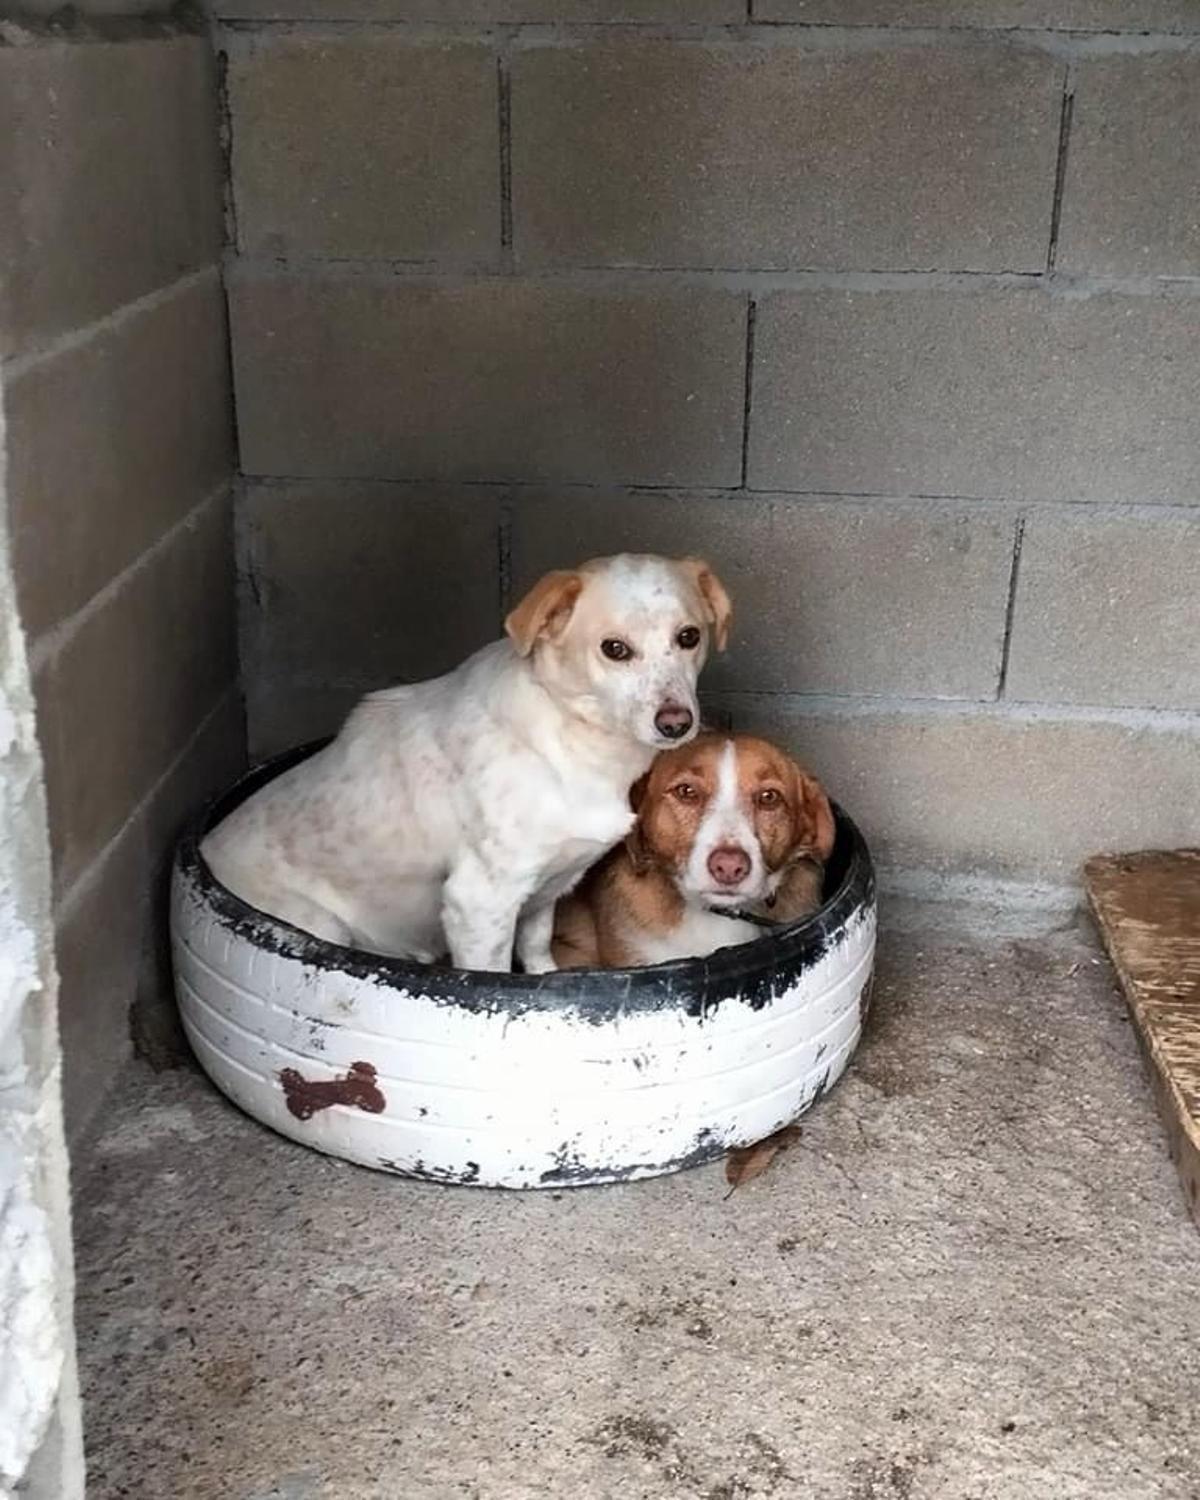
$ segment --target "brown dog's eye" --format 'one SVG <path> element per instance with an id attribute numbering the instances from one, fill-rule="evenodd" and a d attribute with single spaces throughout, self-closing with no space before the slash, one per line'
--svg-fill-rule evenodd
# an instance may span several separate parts
<path id="1" fill-rule="evenodd" d="M 633 655 L 632 648 L 624 641 L 617 638 L 606 638 L 601 643 L 601 651 L 606 658 L 615 662 L 621 662 L 629 660 Z"/>
<path id="2" fill-rule="evenodd" d="M 700 644 L 701 632 L 696 626 L 686 626 L 679 631 L 676 638 L 677 644 L 682 648 L 688 650 L 694 649 Z"/>
<path id="3" fill-rule="evenodd" d="M 682 782 L 671 788 L 672 795 L 682 802 L 695 802 L 698 798 L 699 794 L 696 787 L 692 783 Z"/>
<path id="4" fill-rule="evenodd" d="M 778 807 L 782 802 L 782 795 L 776 788 L 765 788 L 757 793 L 755 800 L 758 807 L 769 808 Z"/>

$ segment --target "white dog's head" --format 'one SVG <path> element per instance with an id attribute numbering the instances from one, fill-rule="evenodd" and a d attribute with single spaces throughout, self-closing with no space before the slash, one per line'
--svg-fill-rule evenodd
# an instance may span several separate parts
<path id="1" fill-rule="evenodd" d="M 733 613 L 728 594 L 710 567 L 699 559 L 674 560 L 650 555 L 625 554 L 587 562 L 575 570 L 550 572 L 538 582 L 506 619 L 506 630 L 520 656 L 531 657 L 536 678 L 575 715 L 598 727 L 624 735 L 652 749 L 688 741 L 700 722 L 695 685 L 711 644 L 724 650 Z"/>

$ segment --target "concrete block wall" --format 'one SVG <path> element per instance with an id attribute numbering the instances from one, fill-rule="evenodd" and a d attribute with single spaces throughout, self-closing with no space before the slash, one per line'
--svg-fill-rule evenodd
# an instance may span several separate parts
<path id="1" fill-rule="evenodd" d="M 263 752 L 329 729 L 362 689 L 439 671 L 497 632 L 505 607 L 542 569 L 619 547 L 706 552 L 727 577 L 739 607 L 734 648 L 707 678 L 715 703 L 791 744 L 864 822 L 884 863 L 919 887 L 947 876 L 1069 883 L 1095 848 L 1194 841 L 1200 824 L 1200 216 L 1200 12 L 1191 0 L 751 0 L 216 0 L 225 67 L 235 244 L 227 266 L 243 478 L 238 513 L 242 653 L 252 746 Z"/>
<path id="2" fill-rule="evenodd" d="M 225 308 L 220 276 L 223 221 L 217 70 L 207 39 L 158 20 L 55 30 L 10 24 L 0 37 L 0 375 L 7 432 L 9 526 L 19 606 L 29 640 L 48 797 L 67 1118 L 72 1133 L 83 1131 L 137 1033 L 152 1051 L 169 1038 L 171 1003 L 164 967 L 165 861 L 181 818 L 237 769 L 244 756 L 244 723 L 237 681 L 231 497 L 233 446 Z"/>

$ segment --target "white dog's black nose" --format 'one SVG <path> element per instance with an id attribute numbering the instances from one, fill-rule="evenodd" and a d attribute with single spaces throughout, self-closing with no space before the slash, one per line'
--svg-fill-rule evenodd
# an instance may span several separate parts
<path id="1" fill-rule="evenodd" d="M 680 739 L 689 732 L 693 725 L 694 717 L 690 709 L 674 704 L 667 704 L 660 708 L 655 717 L 654 723 L 656 731 L 665 738 L 672 740 Z"/>

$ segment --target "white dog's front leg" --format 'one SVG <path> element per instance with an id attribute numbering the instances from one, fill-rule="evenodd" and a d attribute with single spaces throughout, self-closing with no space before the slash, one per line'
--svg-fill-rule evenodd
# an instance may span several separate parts
<path id="1" fill-rule="evenodd" d="M 521 915 L 517 924 L 516 947 L 517 955 L 525 972 L 531 974 L 553 972 L 558 968 L 552 956 L 552 942 L 556 904 L 552 901 L 528 910 Z"/>
<path id="2" fill-rule="evenodd" d="M 461 862 L 452 870 L 443 887 L 442 922 L 452 963 L 455 967 L 496 972 L 511 972 L 512 952 L 518 915 L 529 890 L 525 887 L 507 883 L 497 878 L 477 858 Z"/>

